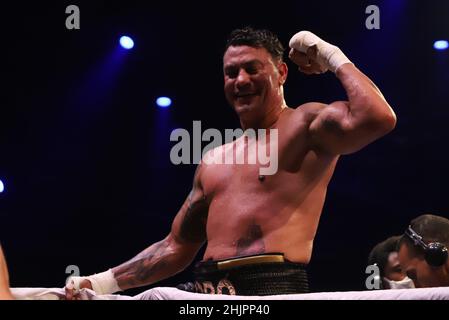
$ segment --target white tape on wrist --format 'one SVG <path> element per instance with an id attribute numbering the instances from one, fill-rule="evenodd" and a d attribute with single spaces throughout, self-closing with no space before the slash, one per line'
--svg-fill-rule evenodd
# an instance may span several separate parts
<path id="1" fill-rule="evenodd" d="M 79 293 L 80 285 L 83 280 L 89 280 L 92 286 L 92 289 L 99 295 L 111 294 L 122 290 L 118 285 L 118 284 L 111 269 L 102 273 L 96 274 L 86 277 L 71 277 L 68 282 L 66 286 L 69 289 L 73 289 L 75 294 Z"/>
<path id="2" fill-rule="evenodd" d="M 289 43 L 290 48 L 294 49 L 303 53 L 307 53 L 308 49 L 311 47 L 316 46 L 317 50 L 317 63 L 326 70 L 330 70 L 335 73 L 340 66 L 347 63 L 352 63 L 339 48 L 333 45 L 328 43 L 317 36 L 311 32 L 307 31 L 301 31 L 294 35 L 291 39 Z"/>

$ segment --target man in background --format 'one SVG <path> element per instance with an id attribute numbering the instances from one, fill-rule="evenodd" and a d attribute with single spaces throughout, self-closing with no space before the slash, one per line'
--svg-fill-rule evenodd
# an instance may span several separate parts
<path id="1" fill-rule="evenodd" d="M 399 261 L 397 249 L 401 236 L 392 236 L 376 245 L 371 251 L 369 255 L 368 262 L 369 265 L 377 265 L 379 269 L 381 280 L 381 287 L 378 289 L 399 289 L 414 288 L 413 281 L 408 277 L 401 267 Z"/>
<path id="2" fill-rule="evenodd" d="M 449 261 L 448 257 L 449 235 L 449 220 L 443 217 L 434 215 L 426 214 L 418 217 L 411 221 L 409 226 L 402 237 L 399 242 L 399 261 L 402 268 L 409 278 L 411 278 L 417 288 L 426 287 L 442 287 L 449 286 Z"/>

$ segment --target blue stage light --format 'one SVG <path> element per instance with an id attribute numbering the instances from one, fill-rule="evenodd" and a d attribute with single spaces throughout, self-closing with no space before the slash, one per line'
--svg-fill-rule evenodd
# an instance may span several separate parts
<path id="1" fill-rule="evenodd" d="M 2 181 L 0 179 L 0 192 L 1 194 L 4 190 L 4 185 Z"/>
<path id="2" fill-rule="evenodd" d="M 172 100 L 170 98 L 166 97 L 159 97 L 156 101 L 156 103 L 159 107 L 166 108 L 172 105 Z"/>
<path id="3" fill-rule="evenodd" d="M 120 44 L 123 48 L 128 50 L 133 48 L 134 46 L 134 42 L 130 37 L 126 36 L 122 36 L 120 39 Z"/>
<path id="4" fill-rule="evenodd" d="M 434 45 L 434 49 L 439 50 L 444 50 L 448 49 L 449 45 L 448 41 L 446 40 L 437 40 L 439 41 L 435 41 Z"/>

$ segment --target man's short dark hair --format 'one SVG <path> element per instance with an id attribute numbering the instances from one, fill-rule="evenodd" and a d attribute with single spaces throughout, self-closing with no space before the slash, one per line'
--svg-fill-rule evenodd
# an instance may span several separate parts
<path id="1" fill-rule="evenodd" d="M 371 251 L 368 258 L 368 265 L 378 264 L 379 269 L 381 277 L 385 275 L 384 272 L 386 264 L 387 266 L 389 256 L 391 252 L 396 252 L 399 240 L 400 240 L 401 236 L 393 236 L 377 244 Z"/>
<path id="2" fill-rule="evenodd" d="M 276 35 L 272 32 L 268 30 L 262 29 L 254 29 L 251 27 L 246 27 L 241 29 L 237 29 L 231 32 L 230 36 L 228 38 L 226 46 L 225 51 L 231 46 L 240 46 L 244 45 L 256 48 L 265 48 L 272 56 L 273 60 L 278 61 L 283 61 L 284 48 L 282 44 Z"/>
<path id="3" fill-rule="evenodd" d="M 412 220 L 410 224 L 411 227 L 416 233 L 422 237 L 425 243 L 435 242 L 439 242 L 443 244 L 447 247 L 449 247 L 449 220 L 443 217 L 429 214 L 425 214 L 418 217 Z M 402 237 L 398 245 L 400 247 L 405 241 L 410 247 L 414 247 L 413 241 L 406 236 L 402 236 Z"/>

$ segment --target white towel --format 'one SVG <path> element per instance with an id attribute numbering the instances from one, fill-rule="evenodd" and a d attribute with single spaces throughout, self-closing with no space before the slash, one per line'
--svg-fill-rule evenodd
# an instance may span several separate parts
<path id="1" fill-rule="evenodd" d="M 217 295 L 201 294 L 191 293 L 168 287 L 158 287 L 143 292 L 135 296 L 117 295 L 96 295 L 94 291 L 86 289 L 80 290 L 80 296 L 81 300 L 449 300 L 449 287 L 410 289 L 384 290 L 361 291 L 341 292 L 329 292 L 265 296 L 239 296 Z M 11 291 L 15 298 L 21 300 L 63 300 L 65 296 L 65 292 L 63 288 L 12 288 Z"/>

